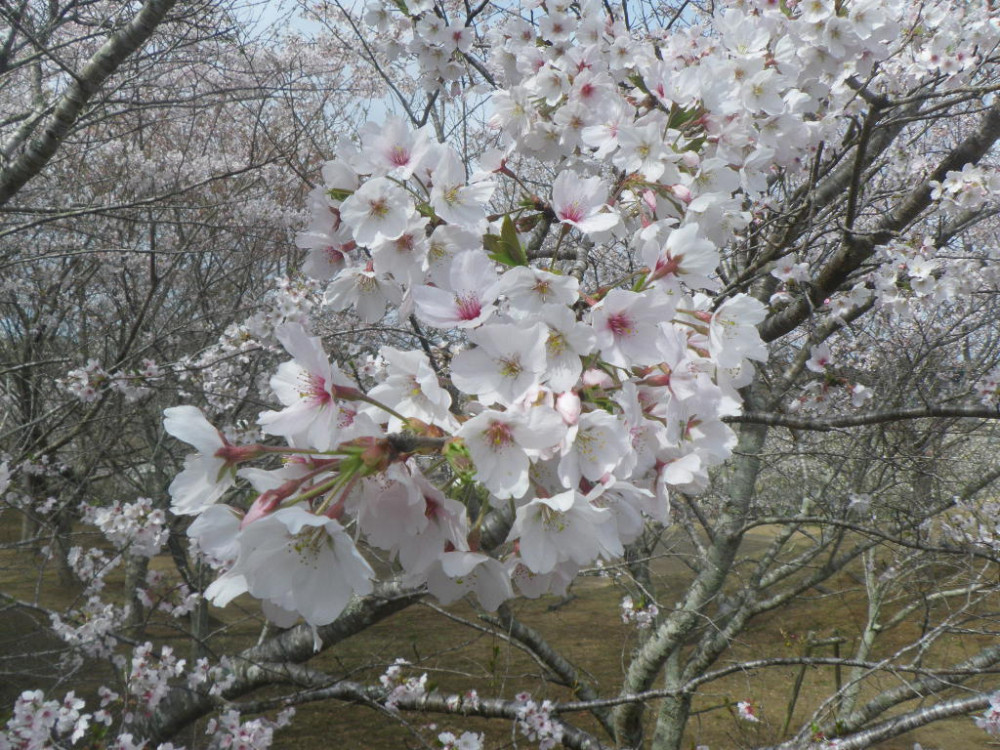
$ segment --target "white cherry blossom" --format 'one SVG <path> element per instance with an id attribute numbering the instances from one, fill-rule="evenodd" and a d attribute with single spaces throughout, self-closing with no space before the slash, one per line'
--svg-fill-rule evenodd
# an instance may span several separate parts
<path id="1" fill-rule="evenodd" d="M 448 277 L 448 288 L 421 285 L 411 289 L 418 317 L 431 326 L 442 328 L 471 328 L 481 325 L 495 312 L 494 302 L 499 294 L 499 284 L 496 273 L 489 258 L 482 251 L 465 251 L 458 254 L 453 260 Z"/>
<path id="2" fill-rule="evenodd" d="M 355 242 L 360 245 L 370 245 L 378 240 L 390 240 L 399 237 L 405 230 L 414 210 L 412 202 L 407 194 L 393 182 L 385 178 L 374 178 L 367 181 L 342 203 L 340 210 L 340 217 L 351 230 Z"/>
<path id="3" fill-rule="evenodd" d="M 546 329 L 537 323 L 527 328 L 510 324 L 494 324 L 483 326 L 468 335 L 477 347 L 459 352 L 452 361 L 452 381 L 460 391 L 477 395 L 482 404 L 498 403 L 509 406 L 520 400 L 533 388 L 539 384 L 544 374 L 546 363 Z"/>
<path id="4" fill-rule="evenodd" d="M 239 554 L 233 567 L 206 590 L 205 595 L 219 606 L 224 606 L 237 595 L 247 592 L 290 612 L 297 612 L 310 624 L 316 626 L 328 624 L 336 619 L 354 595 L 370 594 L 375 573 L 356 548 L 351 538 L 335 520 L 310 513 L 297 505 L 282 509 L 247 526 L 239 535 Z"/>
<path id="5" fill-rule="evenodd" d="M 175 476 L 170 485 L 171 505 L 173 512 L 182 515 L 198 514 L 216 502 L 235 483 L 235 476 L 227 448 L 232 448 L 219 431 L 207 421 L 201 410 L 193 406 L 178 406 L 165 409 L 164 428 L 169 434 L 194 446 L 198 452 L 186 457 L 183 470 Z"/>
<path id="6" fill-rule="evenodd" d="M 561 441 L 566 432 L 565 424 L 555 411 L 546 407 L 533 407 L 525 414 L 514 412 L 485 411 L 469 420 L 455 434 L 463 438 L 476 467 L 477 479 L 491 492 L 499 498 L 520 498 L 529 490 L 528 470 L 532 456 L 538 456 L 540 451 L 552 448 Z"/>
<path id="7" fill-rule="evenodd" d="M 592 506 L 586 498 L 576 490 L 569 490 L 550 497 L 535 498 L 518 509 L 508 540 L 519 539 L 519 554 L 526 567 L 536 573 L 548 573 L 560 562 L 570 561 L 579 565 L 589 564 L 599 556 L 611 558 L 624 553 L 616 534 L 614 518 L 609 511 Z"/>
<path id="8" fill-rule="evenodd" d="M 598 177 L 582 178 L 570 171 L 562 171 L 552 185 L 552 209 L 556 217 L 563 225 L 577 229 L 586 234 L 604 232 L 616 227 L 620 221 L 618 215 L 610 210 L 605 211 L 608 186 Z"/>

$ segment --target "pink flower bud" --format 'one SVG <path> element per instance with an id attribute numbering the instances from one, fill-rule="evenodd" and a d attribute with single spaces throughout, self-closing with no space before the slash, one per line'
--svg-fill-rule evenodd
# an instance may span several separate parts
<path id="1" fill-rule="evenodd" d="M 556 400 L 555 406 L 556 410 L 560 415 L 568 426 L 572 426 L 578 422 L 581 412 L 581 401 L 578 395 L 572 391 L 568 391 L 559 395 Z"/>
<path id="2" fill-rule="evenodd" d="M 589 369 L 583 373 L 582 378 L 584 384 L 588 387 L 610 387 L 613 383 L 611 378 L 607 373 L 602 370 L 596 369 Z"/>
<path id="3" fill-rule="evenodd" d="M 275 511 L 282 501 L 293 494 L 300 485 L 300 480 L 289 480 L 276 489 L 268 490 L 258 496 L 240 523 L 241 530 L 254 521 L 264 517 Z"/>
<path id="4" fill-rule="evenodd" d="M 693 196 L 689 188 L 681 184 L 676 184 L 670 187 L 672 193 L 685 204 L 691 203 Z"/>

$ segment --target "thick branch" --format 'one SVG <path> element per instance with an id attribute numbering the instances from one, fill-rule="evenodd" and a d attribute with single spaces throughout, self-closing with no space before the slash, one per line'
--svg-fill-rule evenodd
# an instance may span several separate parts
<path id="1" fill-rule="evenodd" d="M 994 646 L 983 650 L 969 659 L 939 673 L 932 672 L 881 693 L 838 722 L 841 730 L 846 732 L 853 731 L 863 726 L 892 707 L 909 700 L 920 698 L 937 691 L 949 688 L 971 677 L 991 672 L 1000 661 L 1000 646 Z"/>
<path id="2" fill-rule="evenodd" d="M 258 687 L 288 681 L 287 670 L 274 670 L 272 665 L 302 663 L 317 653 L 316 643 L 321 651 L 367 628 L 418 601 L 423 593 L 388 585 L 380 588 L 378 594 L 354 600 L 335 622 L 317 629 L 315 641 L 311 628 L 305 625 L 296 626 L 259 645 L 244 651 L 232 660 L 235 682 L 223 693 L 226 700 L 245 695 Z M 213 710 L 215 703 L 210 696 L 179 687 L 173 689 L 160 704 L 142 733 L 154 744 L 165 741 L 190 724 Z"/>
<path id="3" fill-rule="evenodd" d="M 934 722 L 984 709 L 990 704 L 990 696 L 985 694 L 979 694 L 974 696 L 951 700 L 915 710 L 892 718 L 858 733 L 838 738 L 837 750 L 860 750 L 871 747 L 879 742 L 905 733 Z M 798 739 L 761 750 L 801 750 L 803 744 Z"/>
<path id="4" fill-rule="evenodd" d="M 39 137 L 7 168 L 0 171 L 0 205 L 6 204 L 28 181 L 39 173 L 56 152 L 80 116 L 91 98 L 128 57 L 145 43 L 178 0 L 147 0 L 137 15 L 120 31 L 112 35 L 88 62 L 63 94 L 53 111 L 50 123 Z"/>
<path id="5" fill-rule="evenodd" d="M 519 702 L 495 698 L 480 698 L 475 704 L 471 704 L 460 695 L 445 695 L 435 692 L 418 696 L 404 696 L 394 702 L 398 711 L 428 712 L 457 715 L 516 720 L 523 705 Z M 347 701 L 369 706 L 378 710 L 387 710 L 382 704 L 386 692 L 384 688 L 348 681 L 341 681 L 327 687 L 302 692 L 288 698 L 238 706 L 243 711 L 261 711 L 284 705 L 329 700 Z M 576 750 L 612 750 L 596 738 L 584 731 L 560 721 L 563 733 L 562 746 Z"/>
<path id="6" fill-rule="evenodd" d="M 704 607 L 718 595 L 728 575 L 742 538 L 741 526 L 754 493 L 756 481 L 760 468 L 760 456 L 767 434 L 766 426 L 748 424 L 742 428 L 737 449 L 729 502 L 717 528 L 715 539 L 710 547 L 703 567 L 688 589 L 686 596 L 658 627 L 656 631 L 641 647 L 630 664 L 622 693 L 640 693 L 649 689 L 672 653 L 681 647 L 704 620 Z M 642 744 L 642 703 L 629 703 L 616 710 L 615 725 L 619 742 L 636 745 Z"/>
<path id="7" fill-rule="evenodd" d="M 807 293 L 785 308 L 767 318 L 760 326 L 761 337 L 766 341 L 772 341 L 795 329 L 857 270 L 874 253 L 876 248 L 892 239 L 919 217 L 931 202 L 931 181 L 943 181 L 948 172 L 961 170 L 964 165 L 977 163 L 1000 137 L 1000 100 L 986 111 L 978 129 L 950 152 L 924 181 L 916 187 L 868 233 L 862 234 L 849 233 L 840 249 L 828 263 L 822 268 L 809 286 Z"/>
<path id="8" fill-rule="evenodd" d="M 957 418 L 1000 419 L 1000 412 L 995 408 L 980 406 L 958 407 L 941 407 L 898 409 L 866 413 L 830 418 L 806 418 L 774 413 L 748 412 L 737 416 L 725 417 L 724 421 L 731 423 L 747 423 L 786 427 L 791 429 L 813 431 L 829 431 L 840 428 L 863 426 L 918 419 L 933 418 Z"/>

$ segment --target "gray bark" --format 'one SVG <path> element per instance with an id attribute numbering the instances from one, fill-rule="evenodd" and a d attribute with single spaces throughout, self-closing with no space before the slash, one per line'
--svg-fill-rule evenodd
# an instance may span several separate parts
<path id="1" fill-rule="evenodd" d="M 314 656 L 317 651 L 312 630 L 307 625 L 300 625 L 281 633 L 259 645 L 245 650 L 231 660 L 236 680 L 223 696 L 228 702 L 263 686 L 296 682 L 297 672 L 283 667 L 299 664 Z M 384 585 L 373 595 L 354 600 L 335 622 L 317 629 L 319 650 L 323 650 L 367 628 L 418 601 L 424 593 L 396 585 Z M 144 726 L 137 727 L 142 737 L 149 738 L 151 744 L 167 741 L 177 733 L 214 709 L 217 701 L 205 693 L 198 693 L 181 686 L 173 689 L 159 705 L 154 716 L 148 718 Z"/>
<path id="2" fill-rule="evenodd" d="M 38 174 L 54 155 L 81 115 L 92 97 L 129 56 L 144 45 L 178 0 L 147 0 L 134 18 L 119 31 L 113 34 L 78 73 L 58 101 L 41 134 L 5 168 L 0 171 L 0 206 L 5 205 L 27 182 Z"/>

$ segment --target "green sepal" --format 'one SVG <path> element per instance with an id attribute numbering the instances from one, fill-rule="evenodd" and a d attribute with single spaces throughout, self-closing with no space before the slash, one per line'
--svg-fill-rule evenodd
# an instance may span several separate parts
<path id="1" fill-rule="evenodd" d="M 354 191 L 345 189 L 335 188 L 328 188 L 325 194 L 332 200 L 342 202 L 352 195 Z"/>
<path id="2" fill-rule="evenodd" d="M 416 206 L 416 210 L 418 214 L 424 217 L 431 219 L 435 219 L 437 218 L 434 210 L 429 203 L 421 203 Z"/>
<path id="3" fill-rule="evenodd" d="M 507 266 L 528 266 L 528 260 L 525 252 L 518 238 L 516 228 L 510 216 L 506 214 L 502 223 L 500 236 L 488 234 L 484 236 L 484 244 L 488 252 L 489 257 L 495 261 Z"/>
<path id="4" fill-rule="evenodd" d="M 475 469 L 471 456 L 464 442 L 459 439 L 454 439 L 447 442 L 442 450 L 442 455 L 447 461 L 450 467 L 457 477 L 464 481 L 472 481 L 474 477 Z"/>

